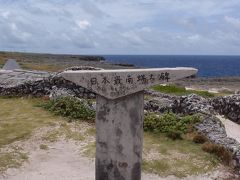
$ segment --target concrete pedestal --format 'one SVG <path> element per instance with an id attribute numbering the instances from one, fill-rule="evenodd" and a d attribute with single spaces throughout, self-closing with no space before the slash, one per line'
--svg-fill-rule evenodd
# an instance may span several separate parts
<path id="1" fill-rule="evenodd" d="M 143 120 L 144 98 L 143 91 L 116 99 L 112 100 L 99 95 L 97 97 L 97 108 L 96 127 L 97 131 L 96 144 L 96 180 L 141 180 L 141 160 L 142 156 L 143 124 Z"/>

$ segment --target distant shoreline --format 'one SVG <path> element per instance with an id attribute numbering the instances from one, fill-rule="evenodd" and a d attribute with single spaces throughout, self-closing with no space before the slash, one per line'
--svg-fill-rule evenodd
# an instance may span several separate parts
<path id="1" fill-rule="evenodd" d="M 27 69 L 31 69 L 44 70 L 45 66 L 49 66 L 45 69 L 48 71 L 59 71 L 72 66 L 90 66 L 108 69 L 148 68 L 164 67 L 193 67 L 199 69 L 199 72 L 196 77 L 202 81 L 206 81 L 206 79 L 214 79 L 214 81 L 230 81 L 237 79 L 236 82 L 240 79 L 237 78 L 240 77 L 240 69 L 239 71 L 240 63 L 240 55 L 239 58 L 239 66 L 230 67 L 231 63 L 225 64 L 225 65 L 220 63 L 214 64 L 210 64 L 209 66 L 214 66 L 209 68 L 207 62 L 204 61 L 203 65 L 199 68 L 198 68 L 199 64 L 198 59 L 196 59 L 197 62 L 191 66 L 188 61 L 194 62 L 195 60 L 187 60 L 186 62 L 174 55 L 174 58 L 178 59 L 172 59 L 167 56 L 167 59 L 160 63 L 156 62 L 163 56 L 155 56 L 154 55 L 155 59 L 148 59 L 153 56 L 149 55 L 141 56 L 128 55 L 112 56 L 100 56 L 82 55 L 50 54 L 46 53 L 44 54 L 36 53 L 32 53 L 10 52 L 0 51 L 0 69 L 3 65 L 7 59 L 12 58 L 17 60 L 20 65 Z M 212 69 L 218 72 L 218 75 L 213 76 L 211 74 Z M 238 75 L 228 75 L 229 71 L 237 71 L 234 73 Z M 139 61 L 143 61 L 146 66 L 139 66 Z M 218 65 L 226 69 L 219 69 Z M 207 70 L 202 66 L 206 66 Z"/>

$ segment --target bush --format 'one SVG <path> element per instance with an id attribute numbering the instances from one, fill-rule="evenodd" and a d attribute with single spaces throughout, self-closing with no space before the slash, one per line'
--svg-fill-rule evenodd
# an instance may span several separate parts
<path id="1" fill-rule="evenodd" d="M 220 158 L 225 165 L 229 165 L 231 163 L 232 157 L 231 153 L 222 146 L 214 144 L 210 142 L 205 142 L 202 147 L 202 150 L 206 152 L 214 154 Z"/>
<path id="2" fill-rule="evenodd" d="M 168 137 L 173 140 L 175 140 L 180 139 L 178 140 L 182 139 L 182 133 L 179 131 L 170 131 L 167 133 L 167 137 Z"/>
<path id="3" fill-rule="evenodd" d="M 76 119 L 90 120 L 94 119 L 95 115 L 95 111 L 89 108 L 89 106 L 85 103 L 87 102 L 82 102 L 79 100 L 73 97 L 61 97 L 54 100 L 50 100 L 40 105 L 42 107 L 52 112 L 57 115 L 61 115 L 62 116 L 71 118 Z"/>
<path id="4" fill-rule="evenodd" d="M 208 139 L 203 135 L 201 134 L 196 134 L 193 138 L 193 142 L 197 143 L 202 144 L 206 142 L 207 142 Z"/>
<path id="5" fill-rule="evenodd" d="M 191 116 L 178 117 L 173 113 L 166 113 L 161 116 L 160 116 L 156 114 L 150 113 L 146 115 L 144 119 L 144 130 L 146 131 L 164 133 L 168 133 L 173 135 L 174 137 L 173 132 L 177 133 L 175 135 L 178 136 L 177 134 L 184 134 L 188 132 L 190 126 L 200 121 L 200 119 L 197 115 Z"/>

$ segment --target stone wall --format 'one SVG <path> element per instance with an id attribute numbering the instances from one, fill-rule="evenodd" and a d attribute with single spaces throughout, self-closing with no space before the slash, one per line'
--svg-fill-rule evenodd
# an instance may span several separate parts
<path id="1" fill-rule="evenodd" d="M 239 124 L 240 124 L 240 94 L 236 94 L 236 95 L 227 96 L 214 98 L 211 102 L 211 104 L 218 113 L 224 115 L 229 119 Z"/>
<path id="2" fill-rule="evenodd" d="M 95 94 L 84 88 L 62 78 L 59 73 L 54 73 L 50 74 L 45 72 L 17 70 L 11 71 L 0 71 L 0 96 L 25 96 L 30 95 L 35 97 L 39 97 L 49 95 L 52 97 L 60 95 L 70 95 L 75 96 L 81 98 L 95 98 Z M 88 67 L 74 67 L 67 70 L 91 70 L 96 68 Z"/>
<path id="3" fill-rule="evenodd" d="M 61 91 L 63 95 L 65 92 L 66 96 L 67 94 L 75 96 L 81 98 L 95 98 L 95 94 L 80 86 L 75 85 L 75 84 L 68 81 L 57 75 L 53 76 L 36 81 L 32 81 L 22 84 L 15 86 L 0 87 L 0 95 L 5 96 L 23 96 L 30 95 L 35 97 L 39 97 L 47 95 L 56 94 Z"/>
<path id="4" fill-rule="evenodd" d="M 224 126 L 220 120 L 214 115 L 218 113 L 214 108 L 211 100 L 200 97 L 194 94 L 187 96 L 175 97 L 177 96 L 168 96 L 170 95 L 165 96 L 164 94 L 155 92 L 147 91 L 146 94 L 153 94 L 154 98 L 155 99 L 151 100 L 145 101 L 145 111 L 149 112 L 164 113 L 162 112 L 172 111 L 176 113 L 182 113 L 180 114 L 190 115 L 198 113 L 201 116 L 202 122 L 196 125 L 195 127 L 198 132 L 206 136 L 210 141 L 214 143 L 222 146 L 226 148 L 232 154 L 233 158 L 233 165 L 238 172 L 240 169 L 240 143 L 234 139 L 228 137 Z M 236 105 L 236 103 L 231 102 L 239 99 L 235 96 L 231 96 L 229 97 L 223 97 L 226 99 L 232 99 L 232 101 L 226 101 Z M 238 111 L 235 112 L 239 115 Z M 231 110 L 234 112 L 234 109 Z M 219 99 L 221 98 L 216 98 Z"/>

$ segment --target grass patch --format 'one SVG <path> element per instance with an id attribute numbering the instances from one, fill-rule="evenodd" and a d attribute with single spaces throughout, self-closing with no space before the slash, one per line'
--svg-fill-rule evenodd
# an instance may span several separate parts
<path id="1" fill-rule="evenodd" d="M 185 87 L 181 87 L 173 85 L 168 85 L 164 86 L 160 85 L 155 85 L 157 86 L 153 86 L 152 89 L 159 92 L 167 94 L 171 94 L 179 96 L 187 95 L 192 94 L 196 94 L 198 95 L 206 98 L 210 98 L 215 97 L 215 94 L 213 93 L 208 92 L 208 91 L 192 90 L 186 90 L 186 88 Z"/>
<path id="2" fill-rule="evenodd" d="M 42 101 L 38 99 L 20 98 L 0 98 L 0 108 L 1 106 L 0 115 L 0 173 L 3 172 L 9 168 L 17 168 L 21 166 L 23 162 L 27 160 L 27 155 L 21 152 L 21 150 L 10 146 L 9 149 L 10 152 L 1 152 L 1 149 L 6 145 L 8 145 L 16 141 L 23 140 L 29 138 L 32 134 L 34 130 L 41 127 L 48 126 L 52 126 L 54 127 L 60 123 L 60 127 L 56 130 L 50 131 L 45 135 L 45 139 L 51 142 L 56 141 L 61 135 L 67 139 L 79 140 L 83 140 L 84 138 L 78 131 L 77 129 L 72 128 L 71 124 L 67 123 L 65 118 L 60 117 L 56 116 L 45 110 L 36 106 L 34 106 Z M 47 145 L 42 144 L 38 147 L 45 150 L 48 148 Z"/>
<path id="3" fill-rule="evenodd" d="M 143 161 L 143 171 L 150 173 L 154 173 L 166 177 L 164 176 L 174 175 L 178 177 L 185 177 L 189 175 L 195 175 L 208 172 L 214 170 L 218 166 L 219 162 L 218 158 L 212 154 L 207 153 L 202 150 L 201 145 L 193 143 L 191 140 L 182 139 L 184 140 L 176 140 L 174 141 L 168 138 L 163 134 L 144 133 L 144 138 Z M 154 156 L 152 157 L 151 153 L 154 153 Z"/>
<path id="4" fill-rule="evenodd" d="M 43 144 L 42 144 L 38 147 L 43 150 L 48 150 L 49 148 L 47 145 Z"/>
<path id="5" fill-rule="evenodd" d="M 86 134 L 90 136 L 95 136 L 96 134 L 96 128 L 92 127 L 92 128 L 87 129 L 85 133 Z"/>
<path id="6" fill-rule="evenodd" d="M 8 169 L 9 168 L 17 168 L 21 166 L 23 162 L 27 160 L 28 158 L 28 156 L 24 153 L 23 153 L 16 151 L 12 151 L 14 152 L 1 153 L 0 151 L 0 173 L 2 173 Z"/>
<path id="7" fill-rule="evenodd" d="M 88 157 L 93 158 L 95 157 L 96 151 L 96 142 L 90 142 L 89 144 L 84 147 L 84 149 L 83 154 Z"/>
<path id="8" fill-rule="evenodd" d="M 222 146 L 215 144 L 214 144 L 210 142 L 205 142 L 202 147 L 202 150 L 215 155 L 226 165 L 230 165 L 232 158 L 232 156 L 230 152 L 228 151 Z"/>
<path id="9" fill-rule="evenodd" d="M 40 64 L 34 63 L 21 62 L 20 64 L 23 69 L 32 70 L 44 71 L 53 72 L 63 71 L 66 67 L 67 69 L 67 66 L 62 66 L 55 64 L 57 65 L 53 64 L 44 64 L 38 63 Z"/>
<path id="10" fill-rule="evenodd" d="M 143 159 L 142 168 L 144 172 L 149 173 L 153 173 L 165 177 L 171 175 L 179 177 L 185 177 L 189 175 L 196 175 L 206 173 L 211 171 L 215 169 L 219 165 L 220 161 L 215 155 L 203 151 L 201 145 L 192 142 L 192 140 L 188 140 L 185 138 L 182 140 L 173 140 L 165 136 L 165 134 L 145 132 L 144 134 L 143 149 Z M 92 142 L 87 145 L 84 148 L 83 154 L 88 157 L 93 158 L 95 157 L 96 143 Z"/>
<path id="11" fill-rule="evenodd" d="M 78 130 L 73 130 L 73 128 L 68 123 L 64 122 L 62 123 L 61 123 L 60 127 L 54 130 L 51 130 L 46 133 L 42 138 L 43 140 L 51 142 L 55 142 L 60 138 L 62 137 L 66 139 L 67 140 L 72 139 L 70 140 L 79 141 L 83 141 L 85 139 L 82 135 Z"/>
<path id="12" fill-rule="evenodd" d="M 54 124 L 56 122 L 64 121 L 64 118 L 59 117 L 55 116 L 50 113 L 45 111 L 42 109 L 37 107 L 33 107 L 33 105 L 40 101 L 36 99 L 20 98 L 12 98 L 8 99 L 4 98 L 0 98 L 0 105 L 1 109 L 0 114 L 0 148 L 5 145 L 9 144 L 15 141 L 24 139 L 30 137 L 30 136 L 35 129 L 41 127 Z"/>
<path id="13" fill-rule="evenodd" d="M 5 59 L 0 56 L 0 67 L 1 69 L 4 65 L 6 61 Z"/>

